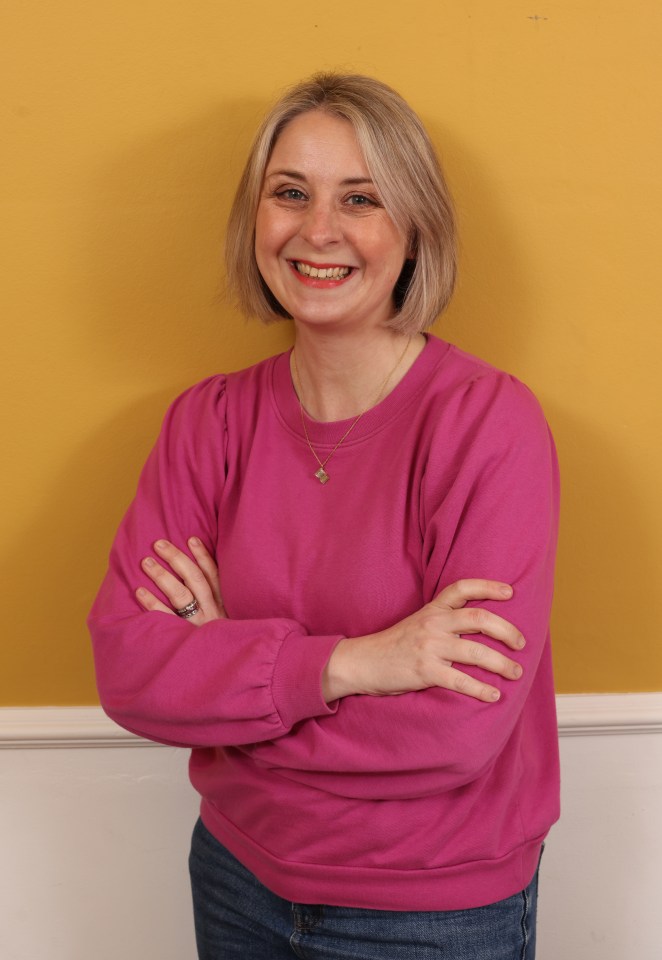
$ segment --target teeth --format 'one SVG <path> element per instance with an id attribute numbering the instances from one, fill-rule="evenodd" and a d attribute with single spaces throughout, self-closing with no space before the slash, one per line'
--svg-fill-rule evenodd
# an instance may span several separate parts
<path id="1" fill-rule="evenodd" d="M 350 267 L 340 267 L 318 268 L 297 261 L 293 261 L 297 271 L 303 275 L 321 279 L 336 279 L 343 278 L 349 274 L 351 269 Z"/>

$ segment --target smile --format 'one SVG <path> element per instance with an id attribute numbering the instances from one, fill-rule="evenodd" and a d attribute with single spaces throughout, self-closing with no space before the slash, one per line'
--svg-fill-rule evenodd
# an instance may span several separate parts
<path id="1" fill-rule="evenodd" d="M 301 261 L 291 260 L 290 263 L 299 274 L 306 277 L 323 280 L 334 280 L 343 279 L 349 275 L 353 268 L 348 266 L 333 266 L 317 267 L 311 264 Z"/>

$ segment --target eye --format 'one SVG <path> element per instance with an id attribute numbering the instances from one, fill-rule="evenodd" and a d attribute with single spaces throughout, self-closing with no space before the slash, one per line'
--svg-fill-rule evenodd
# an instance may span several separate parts
<path id="1" fill-rule="evenodd" d="M 374 199 L 363 194 L 351 194 L 346 201 L 350 206 L 360 206 L 362 207 L 377 206 L 377 203 Z"/>
<path id="2" fill-rule="evenodd" d="M 275 194 L 278 198 L 285 200 L 296 201 L 305 200 L 306 198 L 304 193 L 300 190 L 296 188 L 284 188 L 286 189 L 276 191 Z"/>

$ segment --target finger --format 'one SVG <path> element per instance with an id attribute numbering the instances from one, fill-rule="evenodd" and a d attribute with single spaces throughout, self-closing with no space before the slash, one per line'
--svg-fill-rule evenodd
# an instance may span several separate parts
<path id="1" fill-rule="evenodd" d="M 219 607 L 223 608 L 223 603 L 220 591 L 218 569 L 215 561 L 200 539 L 196 536 L 189 538 L 188 543 L 195 560 L 198 565 L 203 572 L 216 602 Z"/>
<path id="2" fill-rule="evenodd" d="M 144 587 L 141 587 L 135 590 L 135 595 L 138 601 L 145 610 L 150 611 L 160 611 L 172 615 L 176 615 L 173 609 L 164 604 L 153 594 Z"/>
<path id="3" fill-rule="evenodd" d="M 472 640 L 458 639 L 457 644 L 452 647 L 448 655 L 451 662 L 477 666 L 490 672 L 500 675 L 509 680 L 517 680 L 522 676 L 523 670 L 521 665 L 488 646 Z"/>
<path id="4" fill-rule="evenodd" d="M 446 667 L 441 674 L 438 686 L 484 702 L 492 703 L 500 699 L 501 694 L 497 688 L 482 682 L 452 667 Z"/>
<path id="5" fill-rule="evenodd" d="M 444 588 L 433 600 L 432 604 L 439 604 L 456 609 L 462 608 L 468 601 L 489 599 L 498 600 L 506 600 L 513 596 L 512 586 L 503 582 L 483 579 L 464 579 L 455 582 Z"/>
<path id="6" fill-rule="evenodd" d="M 172 605 L 175 610 L 181 609 L 196 599 L 200 601 L 189 589 L 186 585 L 160 564 L 153 557 L 148 557 L 143 560 L 141 565 L 143 570 Z"/>
<path id="7" fill-rule="evenodd" d="M 452 616 L 451 623 L 453 631 L 458 634 L 482 634 L 503 643 L 512 649 L 520 650 L 525 646 L 526 640 L 516 626 L 493 612 L 479 607 L 472 607 L 455 611 Z"/>
<path id="8" fill-rule="evenodd" d="M 160 559 L 164 560 L 172 570 L 181 579 L 188 590 L 198 601 L 202 607 L 210 608 L 214 604 L 214 599 L 210 584 L 205 574 L 194 560 L 167 540 L 159 540 L 154 543 L 154 548 Z"/>

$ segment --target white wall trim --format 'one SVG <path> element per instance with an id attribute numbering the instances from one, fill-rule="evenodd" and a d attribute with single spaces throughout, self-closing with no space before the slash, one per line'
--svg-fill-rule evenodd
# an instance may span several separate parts
<path id="1" fill-rule="evenodd" d="M 100 707 L 0 707 L 0 749 L 33 748 L 128 746 L 155 747 L 160 745 L 136 736 L 121 728 L 106 716 Z M 652 733 L 662 733 L 662 692 L 656 693 L 558 695 L 557 700 L 559 732 L 560 737 L 577 736 Z"/>
<path id="2" fill-rule="evenodd" d="M 20 707 L 0 708 L 0 749 L 21 748 L 35 748 L 129 746 L 161 746 L 152 742 L 136 736 L 121 728 L 105 715 L 101 707 L 88 706 L 84 707 Z"/>
<path id="3" fill-rule="evenodd" d="M 625 734 L 662 733 L 662 692 L 645 693 L 558 695 L 557 702 L 559 733 L 561 737 L 574 736 Z"/>

